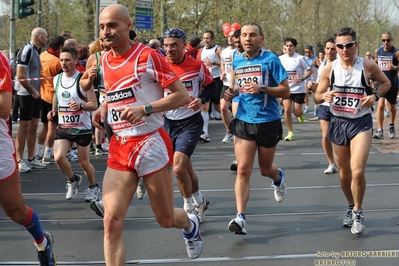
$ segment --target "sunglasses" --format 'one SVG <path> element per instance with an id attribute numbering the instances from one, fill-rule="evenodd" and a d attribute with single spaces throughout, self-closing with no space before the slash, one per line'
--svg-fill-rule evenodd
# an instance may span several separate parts
<path id="1" fill-rule="evenodd" d="M 337 46 L 340 50 L 341 49 L 347 48 L 348 49 L 352 47 L 356 42 L 357 41 L 351 41 L 353 42 L 349 42 L 345 44 L 336 44 L 336 48 Z"/>
<path id="2" fill-rule="evenodd" d="M 382 42 L 390 42 L 390 39 L 382 39 Z"/>

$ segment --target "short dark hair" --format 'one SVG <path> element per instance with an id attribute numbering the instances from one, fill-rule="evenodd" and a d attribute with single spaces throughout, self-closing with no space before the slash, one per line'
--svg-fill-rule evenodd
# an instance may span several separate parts
<path id="1" fill-rule="evenodd" d="M 207 31 L 205 31 L 204 34 L 207 33 L 209 33 L 211 35 L 211 39 L 214 39 L 214 35 L 215 36 L 213 31 L 209 30 Z"/>
<path id="2" fill-rule="evenodd" d="M 193 47 L 195 47 L 201 43 L 201 39 L 198 37 L 193 37 L 190 41 L 190 45 Z"/>
<path id="3" fill-rule="evenodd" d="M 334 39 L 336 42 L 336 38 L 340 36 L 352 36 L 352 40 L 355 41 L 356 41 L 357 38 L 356 33 L 352 28 L 349 27 L 345 27 L 340 29 L 334 34 Z"/>
<path id="4" fill-rule="evenodd" d="M 233 36 L 235 38 L 239 38 L 241 35 L 241 29 L 237 29 L 239 30 L 234 31 Z"/>
<path id="5" fill-rule="evenodd" d="M 77 59 L 78 57 L 78 52 L 72 47 L 63 47 L 61 51 L 61 53 L 66 52 L 66 53 L 70 53 L 73 58 L 73 59 Z"/>
<path id="6" fill-rule="evenodd" d="M 51 49 L 55 50 L 59 49 L 59 47 L 64 45 L 65 41 L 65 38 L 62 36 L 55 36 L 50 40 L 49 44 L 49 48 L 53 48 Z"/>
<path id="7" fill-rule="evenodd" d="M 247 26 L 256 26 L 259 30 L 260 37 L 261 36 L 263 36 L 263 32 L 261 26 L 258 24 L 253 22 L 251 23 L 246 24 L 242 27 Z"/>
<path id="8" fill-rule="evenodd" d="M 286 39 L 285 37 L 284 44 L 288 43 L 286 42 L 291 42 L 294 46 L 295 48 L 297 45 L 297 40 L 293 38 L 289 37 L 287 37 Z"/>
<path id="9" fill-rule="evenodd" d="M 313 51 L 313 46 L 309 45 L 305 46 L 305 49 Z"/>
<path id="10" fill-rule="evenodd" d="M 129 36 L 130 40 L 134 40 L 134 39 L 137 35 L 135 31 L 131 29 L 129 32 Z"/>
<path id="11" fill-rule="evenodd" d="M 327 43 L 335 43 L 334 38 L 333 37 L 329 37 L 325 42 L 324 48 L 325 47 Z"/>

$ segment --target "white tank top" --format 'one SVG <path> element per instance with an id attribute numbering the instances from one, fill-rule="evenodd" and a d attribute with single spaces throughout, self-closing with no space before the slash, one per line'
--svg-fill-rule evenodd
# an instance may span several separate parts
<path id="1" fill-rule="evenodd" d="M 363 58 L 356 56 L 355 64 L 352 69 L 348 71 L 343 68 L 340 60 L 335 60 L 333 63 L 330 79 L 332 84 L 332 90 L 337 92 L 336 93 L 330 106 L 330 110 L 332 114 L 338 117 L 344 117 L 352 119 L 360 118 L 361 117 L 372 112 L 372 108 L 361 105 L 361 99 L 371 93 L 371 89 L 366 78 L 364 68 Z"/>
<path id="2" fill-rule="evenodd" d="M 68 104 L 70 102 L 87 103 L 86 92 L 80 87 L 79 82 L 82 75 L 80 72 L 76 71 L 76 73 L 71 77 L 67 77 L 61 73 L 57 75 L 54 79 L 55 95 L 57 97 L 58 109 L 58 122 L 60 127 L 64 129 L 68 129 L 72 131 L 77 134 L 91 134 L 92 125 L 90 112 L 82 110 L 76 111 L 71 110 Z"/>
<path id="3" fill-rule="evenodd" d="M 216 45 L 212 46 L 214 47 L 209 48 L 203 47 L 201 53 L 201 59 L 204 63 L 206 61 L 204 60 L 208 58 L 211 59 L 213 61 L 220 61 L 220 57 L 216 54 L 216 49 L 220 46 Z M 220 77 L 221 73 L 221 71 L 220 66 L 214 65 L 210 66 L 212 67 L 208 67 L 208 69 L 214 78 Z"/>
<path id="4" fill-rule="evenodd" d="M 222 50 L 221 55 L 222 58 L 221 63 L 224 64 L 224 67 L 226 75 L 224 79 L 223 80 L 223 85 L 228 86 L 230 86 L 231 73 L 232 69 L 232 53 L 234 49 L 233 50 L 230 46 Z"/>

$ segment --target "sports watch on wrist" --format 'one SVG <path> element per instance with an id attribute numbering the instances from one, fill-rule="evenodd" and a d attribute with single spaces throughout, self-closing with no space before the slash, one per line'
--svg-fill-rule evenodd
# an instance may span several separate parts
<path id="1" fill-rule="evenodd" d="M 265 93 L 266 91 L 266 85 L 260 85 L 260 93 Z"/>
<path id="2" fill-rule="evenodd" d="M 376 91 L 374 91 L 373 93 L 375 96 L 377 102 L 380 98 L 380 94 Z"/>
<path id="3" fill-rule="evenodd" d="M 80 103 L 80 109 L 78 110 L 83 110 L 84 106 L 84 104 L 82 103 Z"/>
<path id="4" fill-rule="evenodd" d="M 144 113 L 145 111 L 146 116 L 150 116 L 153 112 L 154 111 L 152 105 L 148 103 L 149 104 L 145 104 L 143 108 L 144 108 Z"/>

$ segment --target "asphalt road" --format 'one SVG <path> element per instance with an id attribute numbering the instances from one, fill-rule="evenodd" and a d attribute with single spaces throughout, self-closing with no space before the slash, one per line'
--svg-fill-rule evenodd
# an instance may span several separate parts
<path id="1" fill-rule="evenodd" d="M 295 142 L 279 142 L 275 163 L 285 171 L 287 189 L 287 198 L 281 203 L 275 202 L 270 180 L 260 176 L 256 162 L 251 179 L 251 194 L 247 209 L 247 235 L 236 235 L 227 230 L 227 225 L 236 214 L 234 191 L 235 173 L 230 171 L 230 164 L 234 158 L 233 144 L 221 144 L 224 132 L 221 121 L 210 121 L 210 143 L 199 143 L 192 158 L 194 169 L 199 177 L 201 190 L 211 203 L 206 213 L 207 218 L 202 227 L 205 246 L 200 258 L 193 260 L 187 258 L 181 231 L 176 229 L 162 229 L 156 222 L 146 199 L 140 201 L 135 198 L 128 211 L 124 228 L 124 236 L 126 247 L 127 265 L 136 264 L 189 265 L 195 263 L 202 265 L 282 265 L 286 266 L 335 265 L 399 266 L 399 223 L 398 193 L 399 147 L 397 139 L 373 140 L 373 146 L 370 153 L 366 172 L 367 188 L 363 206 L 366 228 L 366 232 L 360 236 L 351 235 L 350 229 L 341 226 L 346 204 L 339 182 L 338 174 L 328 175 L 322 174 L 327 164 L 321 145 L 321 135 L 318 122 L 308 115 L 306 121 L 300 125 L 294 118 Z M 92 211 L 84 200 L 83 190 L 87 187 L 87 180 L 83 181 L 79 195 L 69 202 L 65 198 L 65 178 L 54 164 L 44 169 L 22 174 L 21 179 L 24 197 L 27 204 L 37 211 L 44 229 L 51 232 L 55 239 L 54 251 L 58 259 L 58 265 L 104 265 L 102 220 Z M 29 235 L 22 227 L 13 223 L 0 210 L 0 265 L 37 265 L 35 248 Z M 96 170 L 97 182 L 101 184 L 105 168 L 106 156 L 92 156 L 91 160 Z M 183 202 L 175 184 L 175 206 L 182 206 Z M 77 171 L 81 171 L 75 161 L 72 167 Z"/>

